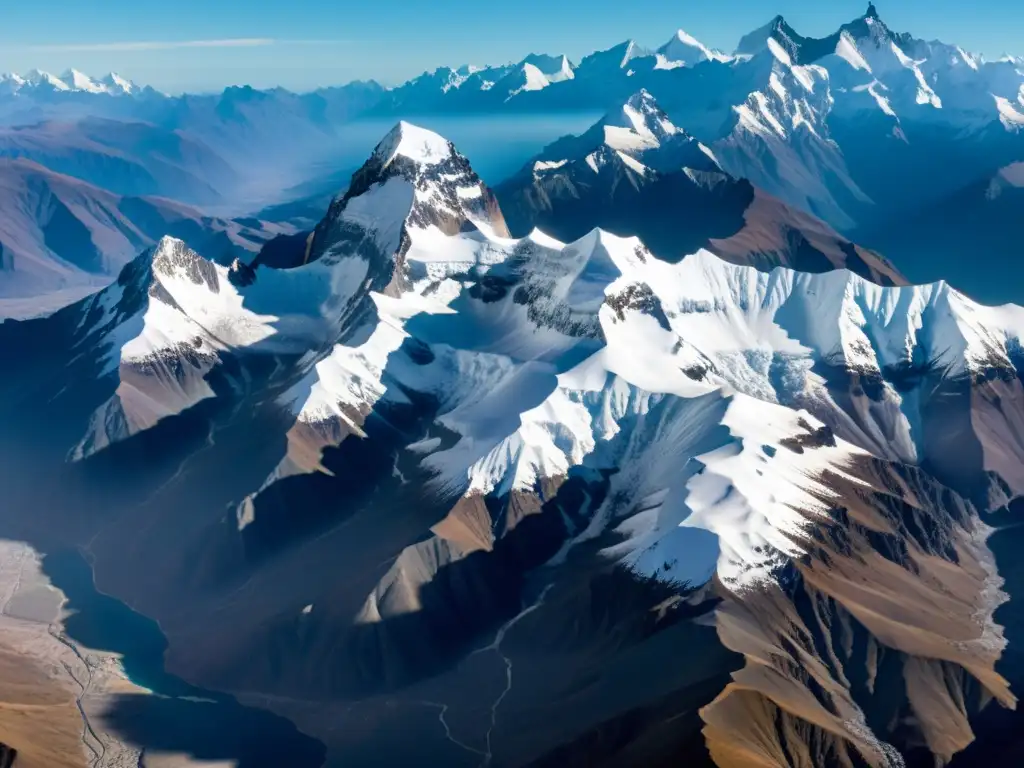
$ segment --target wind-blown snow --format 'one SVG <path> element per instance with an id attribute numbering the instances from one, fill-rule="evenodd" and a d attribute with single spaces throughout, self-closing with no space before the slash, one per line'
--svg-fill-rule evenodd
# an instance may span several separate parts
<path id="1" fill-rule="evenodd" d="M 685 503 L 692 513 L 679 524 L 684 528 L 701 528 L 717 535 L 720 551 L 716 566 L 720 578 L 735 590 L 762 581 L 775 563 L 765 552 L 795 558 L 804 552 L 799 542 L 816 515 L 826 516 L 830 506 L 821 500 L 833 495 L 823 480 L 824 471 L 841 472 L 855 456 L 868 454 L 844 442 L 798 453 L 781 446 L 786 439 L 823 426 L 807 414 L 768 405 L 749 397 L 735 396 L 721 421 L 734 441 L 695 458 L 703 468 L 687 482 Z M 688 552 L 662 547 L 658 557 L 674 555 L 677 560 L 685 559 Z"/>

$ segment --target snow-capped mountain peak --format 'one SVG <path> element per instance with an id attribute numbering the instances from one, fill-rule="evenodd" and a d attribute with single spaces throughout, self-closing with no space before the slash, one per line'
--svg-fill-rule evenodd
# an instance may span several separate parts
<path id="1" fill-rule="evenodd" d="M 82 308 L 79 345 L 106 349 L 104 376 L 117 372 L 121 383 L 115 395 L 96 411 L 86 435 L 72 455 L 81 458 L 214 395 L 205 378 L 227 358 L 265 354 L 304 354 L 313 362 L 337 340 L 374 319 L 372 292 L 389 297 L 400 296 L 426 275 L 468 258 L 483 244 L 499 249 L 508 234 L 494 199 L 462 155 L 443 136 L 402 121 L 381 142 L 354 178 L 345 195 L 337 199 L 293 262 L 279 260 L 274 267 L 237 262 L 229 266 L 210 261 L 169 236 L 125 267 L 115 284 L 90 299 Z M 155 408 L 138 395 L 138 387 L 161 389 L 161 404 Z M 165 381 L 159 376 L 164 361 L 177 372 Z"/>
<path id="2" fill-rule="evenodd" d="M 627 100 L 621 109 L 609 113 L 605 120 L 607 141 L 611 144 L 614 140 L 608 129 L 623 128 L 653 143 L 657 143 L 682 131 L 669 120 L 666 113 L 659 107 L 654 98 L 646 89 L 642 89 Z"/>
<path id="3" fill-rule="evenodd" d="M 506 100 L 525 92 L 540 91 L 555 83 L 561 83 L 575 78 L 575 68 L 565 55 L 555 56 L 540 54 L 531 54 L 522 61 L 504 78 L 501 90 L 507 90 L 508 95 Z"/>
<path id="4" fill-rule="evenodd" d="M 708 47 L 681 28 L 676 33 L 667 43 L 657 50 L 657 60 L 656 69 L 671 69 L 679 67 L 691 67 L 705 61 L 716 61 L 723 62 L 728 61 L 732 58 L 722 52 Z"/>
<path id="5" fill-rule="evenodd" d="M 37 87 L 47 88 L 54 91 L 67 91 L 72 88 L 59 78 L 47 72 L 37 69 L 33 69 L 26 73 L 23 79 L 26 84 Z"/>
<path id="6" fill-rule="evenodd" d="M 634 40 L 629 39 L 607 49 L 596 51 L 584 57 L 579 64 L 578 71 L 580 75 L 589 78 L 618 77 L 624 72 L 629 73 L 636 62 L 643 67 L 643 63 L 637 60 L 649 59 L 653 56 L 650 51 L 640 46 Z"/>
<path id="7" fill-rule="evenodd" d="M 105 88 L 107 92 L 115 93 L 132 94 L 139 90 L 138 86 L 132 81 L 122 77 L 116 73 L 112 72 L 102 78 L 100 82 Z"/>
<path id="8" fill-rule="evenodd" d="M 399 284 L 404 280 L 402 265 L 410 252 L 417 250 L 420 238 L 433 239 L 438 232 L 450 234 L 470 229 L 483 230 L 500 236 L 507 235 L 507 229 L 492 195 L 465 159 L 447 139 L 431 131 L 401 120 L 377 146 L 366 163 L 355 173 L 345 194 L 336 199 L 313 234 L 305 260 L 333 259 L 354 252 L 368 254 L 377 271 L 392 272 Z"/>
<path id="9" fill-rule="evenodd" d="M 377 146 L 374 152 L 374 157 L 380 160 L 382 167 L 387 167 L 395 158 L 400 156 L 422 165 L 435 165 L 452 156 L 454 151 L 451 143 L 436 133 L 404 121 L 400 121 Z"/>
<path id="10" fill-rule="evenodd" d="M 107 89 L 103 84 L 92 79 L 91 77 L 80 71 L 72 68 L 68 70 L 61 75 L 60 80 L 67 85 L 71 90 L 90 93 L 104 93 Z"/>
<path id="11" fill-rule="evenodd" d="M 72 67 L 59 76 L 37 69 L 31 70 L 23 75 L 12 73 L 4 74 L 0 80 L 0 85 L 5 93 L 12 94 L 25 93 L 54 94 L 128 95 L 138 93 L 141 89 L 133 82 L 115 73 L 110 73 L 102 78 L 96 79 Z"/>
<path id="12" fill-rule="evenodd" d="M 581 173 L 585 176 L 602 173 L 602 169 L 613 168 L 625 171 L 627 175 L 642 176 L 651 173 L 697 172 L 721 174 L 722 170 L 710 149 L 673 123 L 647 90 L 641 89 L 579 136 L 566 136 L 547 146 L 542 154 L 525 169 L 528 175 L 569 174 Z"/>
<path id="13" fill-rule="evenodd" d="M 508 234 L 490 194 L 465 160 L 446 139 L 430 131 L 403 121 L 388 133 L 354 177 L 345 195 L 337 199 L 292 263 L 282 259 L 273 267 L 235 262 L 228 267 L 205 258 L 170 236 L 125 266 L 116 283 L 87 301 L 81 311 L 79 346 L 107 349 L 103 376 L 116 372 L 121 381 L 114 395 L 95 412 L 84 438 L 73 450 L 72 458 L 82 458 L 214 395 L 206 379 L 227 358 L 266 354 L 306 355 L 312 362 L 338 339 L 372 319 L 371 291 L 394 296 L 407 289 L 411 277 L 406 263 L 424 253 L 434 258 L 439 237 L 472 230 L 499 237 Z M 149 403 L 139 390 L 159 390 L 159 403 Z M 174 374 L 161 379 L 165 365 Z"/>
<path id="14" fill-rule="evenodd" d="M 572 79 L 574 75 L 573 65 L 565 55 L 554 56 L 538 54 L 531 54 L 524 59 L 522 63 L 523 67 L 530 66 L 542 74 L 551 83 Z"/>
<path id="15" fill-rule="evenodd" d="M 619 66 L 621 68 L 625 67 L 632 59 L 645 54 L 645 52 L 632 40 L 628 40 L 623 45 L 624 48 L 621 60 Z"/>
<path id="16" fill-rule="evenodd" d="M 678 171 L 688 168 L 696 171 L 722 172 L 711 151 L 672 122 L 647 90 L 642 89 L 625 100 L 621 107 L 612 110 L 583 134 L 564 138 L 549 145 L 531 166 L 531 173 L 549 173 L 583 161 L 594 174 L 611 162 L 637 174 L 644 174 L 650 171 Z"/>
<path id="17" fill-rule="evenodd" d="M 784 17 L 777 16 L 764 26 L 743 37 L 736 50 L 736 55 L 753 56 L 773 47 L 780 47 L 785 50 L 793 64 L 809 65 L 834 52 L 841 38 L 845 35 L 857 41 L 862 41 L 887 50 L 900 42 L 907 42 L 910 36 L 894 34 L 880 18 L 874 5 L 870 5 L 865 14 L 843 25 L 833 34 L 823 38 L 805 37 L 788 24 Z"/>
<path id="18" fill-rule="evenodd" d="M 738 44 L 734 52 L 735 56 L 753 56 L 765 50 L 769 38 L 774 38 L 792 39 L 797 33 L 790 27 L 783 16 L 777 15 L 765 25 L 745 35 Z"/>
<path id="19" fill-rule="evenodd" d="M 5 73 L 0 76 L 0 93 L 9 94 L 16 94 L 25 86 L 26 80 L 21 76 L 15 73 Z"/>
<path id="20" fill-rule="evenodd" d="M 866 13 L 861 17 L 843 25 L 840 29 L 840 33 L 848 32 L 858 39 L 870 39 L 877 44 L 883 44 L 897 37 L 892 32 L 879 15 L 875 6 L 870 2 Z"/>

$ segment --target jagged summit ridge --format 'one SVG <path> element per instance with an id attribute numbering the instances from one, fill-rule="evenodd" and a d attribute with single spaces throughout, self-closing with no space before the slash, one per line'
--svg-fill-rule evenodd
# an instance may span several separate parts
<path id="1" fill-rule="evenodd" d="M 22 75 L 13 72 L 0 75 L 0 85 L 5 93 L 12 95 L 41 92 L 72 94 L 113 95 L 131 95 L 139 92 L 140 88 L 130 80 L 112 72 L 99 79 L 94 78 L 74 68 L 70 68 L 58 76 L 38 69 L 31 70 Z"/>
<path id="2" fill-rule="evenodd" d="M 177 344 L 200 340 L 212 350 L 257 350 L 315 353 L 334 342 L 351 325 L 366 321 L 369 292 L 397 293 L 407 289 L 407 255 L 429 250 L 436 231 L 449 235 L 479 228 L 498 236 L 508 233 L 493 198 L 465 159 L 445 137 L 402 120 L 380 141 L 343 196 L 337 198 L 294 260 L 281 259 L 272 267 L 245 263 L 219 264 L 203 257 L 177 238 L 166 236 L 126 266 L 114 285 L 89 300 L 82 325 L 87 337 L 109 336 L 114 363 L 131 364 L 157 355 L 176 354 Z M 129 321 L 134 317 L 142 322 L 141 332 Z"/>
<path id="3" fill-rule="evenodd" d="M 785 49 L 794 63 L 804 65 L 810 64 L 834 52 L 841 37 L 845 34 L 856 40 L 869 38 L 879 45 L 890 40 L 909 41 L 911 36 L 893 34 L 881 18 L 874 4 L 870 4 L 865 14 L 849 22 L 842 24 L 836 32 L 823 38 L 804 37 L 790 25 L 783 16 L 777 15 L 766 25 L 744 36 L 737 47 L 736 55 L 753 56 L 770 48 L 770 40 Z"/>
<path id="4" fill-rule="evenodd" d="M 617 52 L 621 50 L 622 56 L 619 63 L 619 68 L 625 68 L 631 60 L 638 57 L 648 55 L 648 52 L 640 47 L 634 40 L 631 39 L 624 42 L 612 50 Z"/>
<path id="5" fill-rule="evenodd" d="M 606 119 L 606 125 L 613 126 L 618 122 L 619 127 L 629 128 L 639 134 L 646 134 L 657 140 L 662 140 L 668 137 L 681 133 L 680 129 L 671 122 L 668 116 L 657 103 L 654 97 L 646 89 L 642 89 L 629 98 L 621 108 L 621 112 L 617 111 L 610 113 Z M 621 116 L 621 120 L 615 120 Z"/>
<path id="6" fill-rule="evenodd" d="M 555 171 L 577 161 L 585 161 L 590 170 L 597 174 L 609 162 L 622 164 L 633 173 L 645 173 L 647 168 L 659 170 L 680 170 L 684 168 L 717 172 L 721 171 L 710 150 L 681 128 L 674 124 L 649 91 L 641 89 L 625 100 L 621 106 L 611 110 L 582 135 L 565 137 L 548 146 L 529 167 L 533 173 Z"/>
<path id="7" fill-rule="evenodd" d="M 467 160 L 448 140 L 436 133 L 401 120 L 381 141 L 364 164 L 353 176 L 347 191 L 332 203 L 326 215 L 316 227 L 301 257 L 303 264 L 324 260 L 331 264 L 357 253 L 369 261 L 373 289 L 391 294 L 404 290 L 408 276 L 408 255 L 419 248 L 419 241 L 434 238 L 436 231 L 449 235 L 466 230 L 480 230 L 500 236 L 508 236 L 508 231 L 495 200 Z"/>
<path id="8" fill-rule="evenodd" d="M 558 139 L 526 164 L 520 173 L 498 187 L 498 195 L 512 232 L 519 237 L 538 227 L 564 241 L 575 240 L 597 225 L 622 234 L 636 234 L 661 258 L 674 261 L 705 247 L 729 260 L 768 269 L 780 264 L 816 272 L 843 266 L 883 283 L 902 281 L 897 271 L 877 254 L 855 247 L 821 222 L 762 193 L 730 170 L 718 154 L 672 121 L 647 90 L 632 94 L 581 135 Z M 687 211 L 686 217 L 675 218 L 678 211 Z"/>
<path id="9" fill-rule="evenodd" d="M 743 36 L 737 45 L 733 55 L 740 56 L 751 56 L 761 52 L 766 48 L 768 38 L 777 35 L 784 35 L 787 30 L 792 30 L 782 15 L 777 15 L 763 26 L 758 28 Z"/>

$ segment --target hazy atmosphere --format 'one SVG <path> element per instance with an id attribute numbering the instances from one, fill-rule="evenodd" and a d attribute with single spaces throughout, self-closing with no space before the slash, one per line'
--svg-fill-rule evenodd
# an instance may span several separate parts
<path id="1" fill-rule="evenodd" d="M 224 0 L 212 4 L 201 0 L 108 0 L 104 3 L 52 0 L 43 13 L 24 3 L 7 8 L 0 36 L 0 70 L 20 72 L 36 68 L 58 72 L 73 67 L 97 76 L 112 71 L 167 92 L 208 91 L 234 84 L 307 90 L 367 78 L 391 85 L 442 65 L 503 64 L 537 52 L 564 54 L 574 60 L 629 38 L 654 49 L 679 26 L 710 46 L 731 52 L 742 35 L 780 14 L 805 35 L 824 36 L 863 10 L 860 0 L 782 0 L 770 5 L 761 0 L 730 0 L 726 6 L 714 0 L 647 0 L 637 5 L 608 0 L 552 2 L 530 0 L 484 8 L 472 0 L 441 0 L 427 7 L 417 0 L 383 0 L 373 3 L 319 0 Z M 1024 8 L 1007 0 L 980 0 L 971 4 L 952 0 L 891 0 L 880 5 L 890 27 L 929 39 L 954 40 L 967 50 L 995 58 L 1021 49 Z"/>
<path id="2" fill-rule="evenodd" d="M 60 0 L 5 9 L 0 60 L 0 768 L 962 768 L 1019 766 L 1024 747 L 1024 312 L 1024 56 L 1024 8 L 1005 2 L 533 2 L 175 2 Z"/>

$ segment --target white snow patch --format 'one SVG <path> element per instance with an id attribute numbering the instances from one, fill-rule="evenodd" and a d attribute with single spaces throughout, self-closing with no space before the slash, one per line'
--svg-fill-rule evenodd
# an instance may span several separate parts
<path id="1" fill-rule="evenodd" d="M 856 42 L 848 32 L 844 31 L 841 35 L 836 50 L 836 55 L 849 63 L 855 70 L 863 70 L 869 73 L 872 71 L 870 66 L 857 47 Z"/>
<path id="2" fill-rule="evenodd" d="M 452 156 L 453 149 L 449 141 L 436 133 L 401 120 L 398 124 L 378 146 L 377 152 L 383 159 L 383 164 L 387 165 L 397 156 L 403 156 L 425 165 L 434 165 Z"/>

